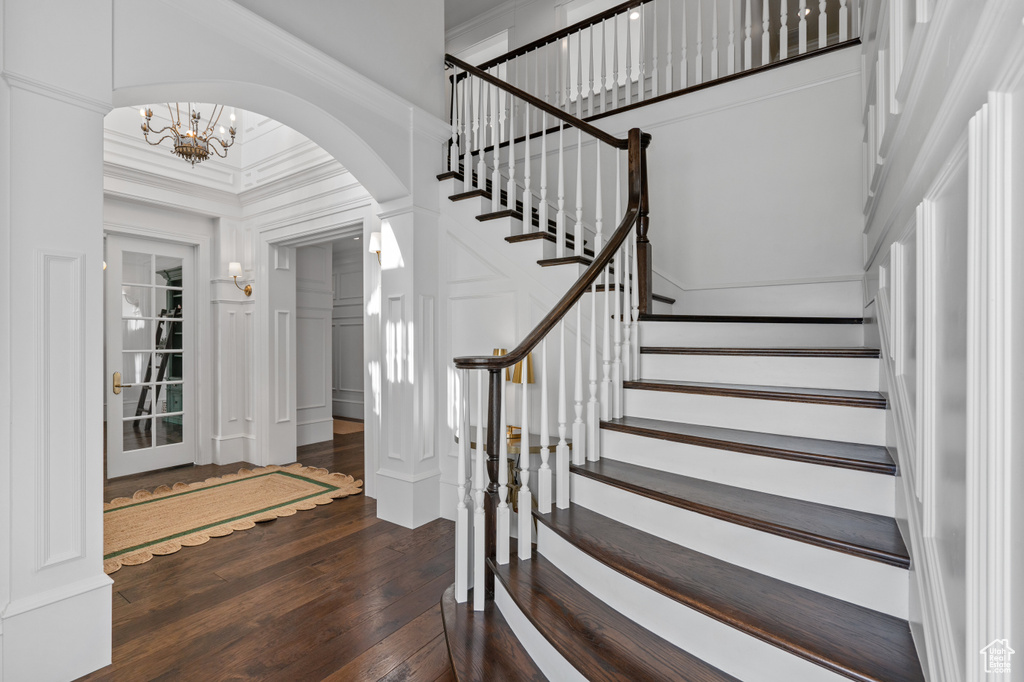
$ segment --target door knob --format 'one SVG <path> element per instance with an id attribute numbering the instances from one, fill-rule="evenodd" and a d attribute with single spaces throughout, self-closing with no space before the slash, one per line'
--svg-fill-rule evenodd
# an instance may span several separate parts
<path id="1" fill-rule="evenodd" d="M 128 388 L 134 386 L 130 384 L 121 384 L 121 373 L 116 371 L 113 374 L 112 386 L 113 392 L 116 395 L 120 394 L 122 388 Z"/>

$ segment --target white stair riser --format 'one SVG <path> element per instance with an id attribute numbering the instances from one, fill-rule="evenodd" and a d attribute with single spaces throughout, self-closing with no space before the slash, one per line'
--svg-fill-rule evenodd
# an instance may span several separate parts
<path id="1" fill-rule="evenodd" d="M 517 242 L 509 244 L 510 248 L 515 249 L 517 253 L 523 253 L 530 259 L 535 261 L 554 257 L 556 244 L 547 240 L 533 240 L 529 241 Z"/>
<path id="2" fill-rule="evenodd" d="M 576 548 L 541 523 L 539 524 L 538 551 L 581 585 L 613 608 L 659 636 L 709 664 L 742 680 L 765 682 L 836 682 L 846 679 L 826 669 L 763 641 L 666 597 L 612 569 Z"/>
<path id="3" fill-rule="evenodd" d="M 561 655 L 534 626 L 518 607 L 500 581 L 495 580 L 495 603 L 519 641 L 536 664 L 549 680 L 564 680 L 568 682 L 586 682 L 586 678 L 581 675 L 578 670 Z"/>
<path id="4" fill-rule="evenodd" d="M 574 474 L 571 478 L 572 502 L 632 527 L 694 550 L 777 579 L 901 618 L 908 618 L 908 570 L 879 562 L 794 540 L 676 507 Z"/>
<path id="5" fill-rule="evenodd" d="M 643 354 L 641 356 L 641 374 L 642 378 L 702 382 L 725 383 L 873 391 L 878 390 L 879 366 L 876 358 L 795 357 Z"/>
<path id="6" fill-rule="evenodd" d="M 602 429 L 602 457 L 649 468 L 751 490 L 886 516 L 893 516 L 895 512 L 895 476 L 712 448 Z"/>
<path id="7" fill-rule="evenodd" d="M 631 416 L 676 421 L 744 430 L 877 445 L 885 445 L 885 409 L 853 407 L 683 393 L 636 389 L 625 389 L 625 414 Z"/>
<path id="8" fill-rule="evenodd" d="M 721 347 L 858 347 L 863 345 L 863 325 L 843 324 L 761 323 L 688 322 L 642 322 L 640 332 L 641 346 Z"/>

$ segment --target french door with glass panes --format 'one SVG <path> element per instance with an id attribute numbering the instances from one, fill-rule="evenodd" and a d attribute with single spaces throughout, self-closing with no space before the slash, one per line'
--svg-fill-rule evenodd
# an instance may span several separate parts
<path id="1" fill-rule="evenodd" d="M 194 254 L 189 246 L 109 234 L 106 241 L 105 301 L 107 474 L 109 478 L 194 462 L 196 455 L 195 423 L 196 393 Z"/>

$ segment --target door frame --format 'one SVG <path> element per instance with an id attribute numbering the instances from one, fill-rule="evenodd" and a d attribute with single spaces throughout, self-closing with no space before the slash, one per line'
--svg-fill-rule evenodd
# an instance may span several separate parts
<path id="1" fill-rule="evenodd" d="M 212 464 L 212 422 L 209 416 L 213 403 L 213 382 L 203 381 L 202 377 L 212 377 L 212 343 L 210 325 L 210 304 L 211 296 L 210 269 L 211 237 L 202 235 L 177 233 L 135 225 L 110 222 L 105 220 L 103 225 L 104 245 L 108 234 L 167 242 L 191 247 L 194 252 L 194 286 L 196 304 L 195 317 L 195 354 L 196 358 L 195 377 L 195 464 Z M 104 382 L 104 392 L 108 389 L 107 372 Z M 106 362 L 106 339 L 104 339 L 104 366 Z M 104 393 L 104 406 L 106 403 L 106 393 Z M 104 319 L 107 312 L 104 305 Z"/>
<path id="2" fill-rule="evenodd" d="M 319 244 L 357 235 L 367 241 L 371 232 L 380 230 L 376 204 L 368 196 L 364 203 L 325 217 L 255 226 L 255 286 L 258 291 L 266 291 L 273 266 L 272 260 L 278 247 L 293 248 Z M 379 463 L 380 415 L 373 412 L 374 401 L 368 367 L 371 362 L 380 363 L 379 316 L 375 327 L 367 307 L 374 288 L 379 289 L 380 273 L 375 255 L 365 251 L 363 255 L 363 311 L 364 329 L 363 360 L 364 382 L 364 495 L 375 497 L 375 479 Z M 273 331 L 269 302 L 266 296 L 260 296 L 256 303 L 255 355 L 257 384 L 268 387 L 271 364 L 270 342 Z M 275 464 L 270 447 L 269 428 L 277 421 L 273 417 L 274 404 L 269 389 L 257 391 L 255 404 L 258 424 L 257 451 L 258 465 Z M 294 393 L 296 377 L 292 373 L 290 390 Z M 297 423 L 292 418 L 290 427 L 297 433 Z"/>

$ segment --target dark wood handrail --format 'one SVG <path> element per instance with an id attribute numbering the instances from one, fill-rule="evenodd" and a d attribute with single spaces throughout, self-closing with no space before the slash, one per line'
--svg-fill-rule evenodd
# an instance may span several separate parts
<path id="1" fill-rule="evenodd" d="M 620 224 L 584 273 L 543 319 L 517 347 L 504 356 L 468 356 L 455 358 L 454 363 L 459 369 L 484 369 L 494 371 L 510 367 L 524 359 L 554 328 L 598 278 L 631 232 L 645 204 L 643 196 L 645 168 L 644 155 L 651 138 L 649 134 L 642 133 L 637 127 L 629 131 L 628 144 L 628 201 L 626 211 Z M 638 280 L 645 279 L 639 275 Z"/>
<path id="2" fill-rule="evenodd" d="M 646 4 L 653 0 L 628 0 L 628 1 L 602 12 L 515 49 L 479 65 L 478 68 L 485 69 L 504 63 L 539 48 L 571 35 L 583 29 L 625 12 L 633 8 Z"/>
<path id="3" fill-rule="evenodd" d="M 618 138 L 565 112 L 558 108 L 484 71 L 446 53 L 445 58 L 446 63 L 461 69 L 470 74 L 503 90 L 560 120 L 617 149 L 627 149 L 629 145 L 629 140 Z"/>

